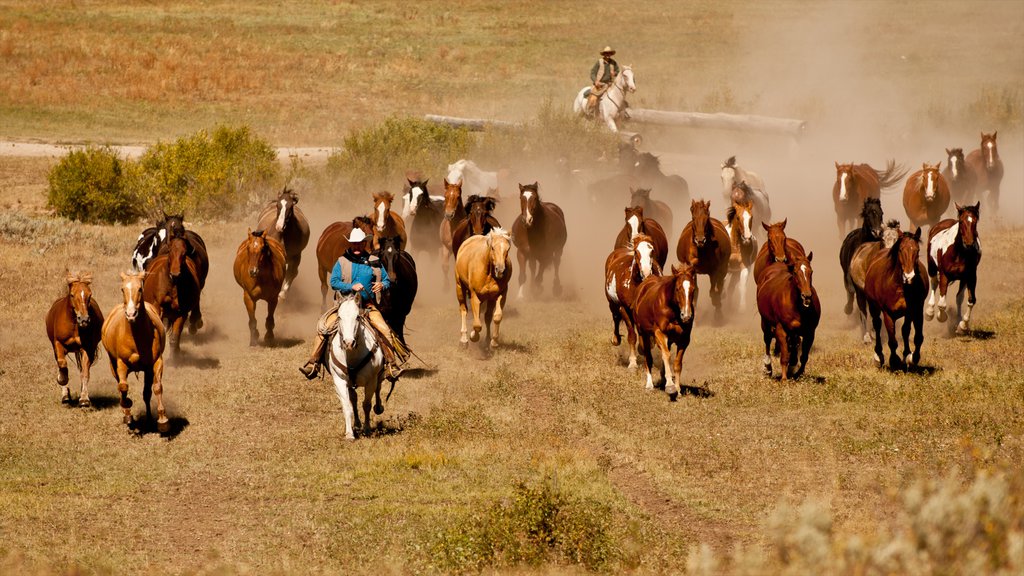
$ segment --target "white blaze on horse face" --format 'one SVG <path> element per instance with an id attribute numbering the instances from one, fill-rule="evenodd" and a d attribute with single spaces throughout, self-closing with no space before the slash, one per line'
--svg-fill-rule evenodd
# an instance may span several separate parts
<path id="1" fill-rule="evenodd" d="M 749 211 L 743 212 L 743 241 L 749 241 L 752 236 L 751 227 L 752 215 Z"/>
<path id="2" fill-rule="evenodd" d="M 839 198 L 844 201 L 847 199 L 848 195 L 846 182 L 848 175 L 846 172 L 842 172 L 840 176 L 840 183 Z"/>
<path id="3" fill-rule="evenodd" d="M 994 155 L 995 143 L 990 141 L 986 143 L 987 160 L 986 163 L 988 168 L 992 168 L 994 165 Z"/>
<path id="4" fill-rule="evenodd" d="M 934 198 L 935 194 L 935 188 L 934 173 L 929 170 L 926 174 L 927 181 L 926 179 L 925 195 L 926 199 L 930 200 Z"/>
<path id="5" fill-rule="evenodd" d="M 524 191 L 522 195 L 525 201 L 525 215 L 524 219 L 526 224 L 528 225 L 532 224 L 533 218 L 530 209 L 530 201 L 533 196 L 533 191 Z"/>
<path id="6" fill-rule="evenodd" d="M 647 241 L 641 243 L 635 248 L 640 255 L 640 265 L 642 278 L 646 278 L 652 274 L 652 261 L 653 245 Z"/>
<path id="7" fill-rule="evenodd" d="M 630 227 L 631 231 L 630 236 L 631 239 L 639 235 L 639 220 L 638 216 L 634 214 L 635 215 L 631 215 L 627 222 Z"/>
<path id="8" fill-rule="evenodd" d="M 952 175 L 954 179 L 958 178 L 959 170 L 958 159 L 955 155 L 951 155 L 948 160 L 949 165 Z"/>
<path id="9" fill-rule="evenodd" d="M 410 193 L 411 199 L 410 203 L 409 214 L 414 215 L 418 212 L 417 211 L 419 201 L 419 197 L 426 193 L 421 187 L 415 186 L 410 189 Z"/>
<path id="10" fill-rule="evenodd" d="M 125 316 L 129 321 L 133 321 L 136 317 L 138 313 L 138 306 L 135 301 L 136 294 L 134 290 L 130 289 L 126 292 L 127 296 L 127 302 L 125 306 Z"/>
<path id="11" fill-rule="evenodd" d="M 380 202 L 377 206 L 377 211 L 378 215 L 376 224 L 378 231 L 383 231 L 385 223 L 385 202 Z"/>
<path id="12" fill-rule="evenodd" d="M 278 232 L 282 232 L 284 228 L 285 224 L 285 220 L 287 212 L 287 202 L 284 200 L 280 200 L 280 206 L 279 215 L 276 224 L 276 229 Z"/>
<path id="13" fill-rule="evenodd" d="M 683 321 L 688 321 L 692 315 L 692 286 L 689 280 L 685 280 L 683 283 L 684 301 L 684 306 L 682 311 L 682 317 Z"/>

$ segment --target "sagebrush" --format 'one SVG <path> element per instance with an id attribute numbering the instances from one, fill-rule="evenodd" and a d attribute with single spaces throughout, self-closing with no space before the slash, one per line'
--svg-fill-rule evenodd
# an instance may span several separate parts
<path id="1" fill-rule="evenodd" d="M 89 146 L 81 150 L 72 150 L 53 167 L 48 176 L 48 204 L 58 216 L 87 223 L 127 223 L 136 220 L 142 213 L 135 193 L 127 185 L 125 175 L 131 163 L 108 146 Z"/>

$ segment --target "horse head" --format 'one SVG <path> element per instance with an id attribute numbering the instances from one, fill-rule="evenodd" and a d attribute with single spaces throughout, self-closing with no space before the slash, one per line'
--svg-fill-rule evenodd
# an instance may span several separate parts
<path id="1" fill-rule="evenodd" d="M 965 160 L 962 148 L 954 148 L 950 149 L 946 148 L 945 151 L 947 155 L 947 169 L 954 180 L 958 179 L 960 175 L 965 169 Z"/>
<path id="2" fill-rule="evenodd" d="M 627 206 L 624 210 L 626 224 L 630 227 L 630 232 L 629 236 L 631 244 L 635 237 L 642 233 L 642 229 L 644 224 L 644 210 L 642 206 Z"/>
<path id="3" fill-rule="evenodd" d="M 298 201 L 298 194 L 288 188 L 284 188 L 277 198 L 277 216 L 275 228 L 278 233 L 283 232 L 293 215 L 295 205 Z"/>
<path id="4" fill-rule="evenodd" d="M 495 278 L 500 279 L 504 276 L 508 262 L 508 257 L 511 245 L 511 238 L 509 233 L 501 227 L 494 227 L 486 237 L 486 242 L 489 253 L 490 261 L 494 271 Z"/>
<path id="5" fill-rule="evenodd" d="M 710 201 L 698 200 L 691 200 L 691 206 L 692 228 L 693 240 L 698 248 L 704 247 L 711 232 L 711 222 L 709 213 L 710 205 Z"/>
<path id="6" fill-rule="evenodd" d="M 883 219 L 883 214 L 880 199 L 876 198 L 867 198 L 863 205 L 861 214 L 863 221 L 863 229 L 868 232 L 875 238 L 881 238 Z"/>
<path id="7" fill-rule="evenodd" d="M 90 310 L 92 295 L 91 287 L 92 277 L 92 273 L 69 273 L 66 275 L 66 280 L 71 303 L 77 324 L 82 327 L 87 326 L 90 319 Z"/>
<path id="8" fill-rule="evenodd" d="M 399 245 L 400 241 L 399 237 L 386 237 L 380 239 L 380 246 L 377 255 L 384 267 L 389 279 L 393 282 L 398 280 L 395 265 L 400 255 L 401 249 Z"/>
<path id="9" fill-rule="evenodd" d="M 122 283 L 121 288 L 123 300 L 125 318 L 130 322 L 134 322 L 137 317 L 140 308 L 144 308 L 143 293 L 143 285 L 147 272 L 143 271 L 120 273 Z"/>
<path id="10" fill-rule="evenodd" d="M 921 172 L 918 179 L 918 191 L 923 193 L 925 201 L 930 202 L 934 200 L 938 191 L 938 183 L 941 176 L 939 172 L 940 163 L 933 165 L 923 163 Z"/>
<path id="11" fill-rule="evenodd" d="M 735 198 L 732 204 L 727 210 L 727 218 L 733 230 L 737 231 L 740 239 L 745 245 L 753 240 L 751 225 L 753 218 L 753 201 L 749 199 L 737 201 Z"/>
<path id="12" fill-rule="evenodd" d="M 358 292 L 341 297 L 337 313 L 338 315 L 338 332 L 341 338 L 344 349 L 348 352 L 356 348 L 359 329 L 359 318 L 361 314 L 360 296 Z"/>
<path id="13" fill-rule="evenodd" d="M 904 232 L 890 250 L 890 255 L 896 267 L 901 271 L 903 284 L 911 284 L 916 276 L 920 249 L 921 228 L 919 226 L 915 233 Z"/>
<path id="14" fill-rule="evenodd" d="M 813 251 L 808 254 L 806 259 L 802 258 L 797 258 L 788 265 L 790 271 L 794 278 L 801 297 L 801 304 L 806 308 L 810 308 L 813 302 L 813 286 L 812 282 L 813 270 L 810 264 L 813 258 Z"/>
<path id="15" fill-rule="evenodd" d="M 839 200 L 844 202 L 848 200 L 855 184 L 854 175 L 854 163 L 842 164 L 835 162 L 836 172 L 836 185 L 838 188 L 838 196 Z"/>
<path id="16" fill-rule="evenodd" d="M 902 234 L 899 221 L 895 219 L 893 219 L 886 223 L 886 227 L 882 232 L 881 238 L 882 246 L 887 249 L 892 248 L 901 235 Z"/>
<path id="17" fill-rule="evenodd" d="M 979 217 L 980 207 L 980 201 L 974 205 L 963 205 L 955 204 L 957 211 L 957 217 L 959 226 L 958 235 L 961 242 L 965 247 L 976 247 L 977 237 L 977 222 Z"/>
<path id="18" fill-rule="evenodd" d="M 176 278 L 180 275 L 182 266 L 187 252 L 187 242 L 181 237 L 172 237 L 168 242 L 168 270 L 171 278 Z"/>
<path id="19" fill-rule="evenodd" d="M 730 194 L 730 199 L 733 201 L 740 201 L 740 202 L 749 200 L 752 202 L 754 197 L 754 193 L 752 189 L 745 180 L 740 180 L 739 182 L 733 184 Z"/>
<path id="20" fill-rule="evenodd" d="M 995 167 L 995 163 L 999 160 L 999 156 L 996 142 L 997 136 L 997 131 L 990 134 L 981 133 L 981 150 L 982 154 L 985 159 L 985 164 L 987 169 L 991 169 Z"/>
<path id="21" fill-rule="evenodd" d="M 679 310 L 679 318 L 684 324 L 693 320 L 697 295 L 697 287 L 696 272 L 694 268 L 691 264 L 685 262 L 671 266 L 674 279 L 673 288 L 673 298 Z"/>
<path id="22" fill-rule="evenodd" d="M 654 273 L 658 273 L 656 261 L 654 257 L 654 242 L 652 238 L 643 234 L 639 234 L 633 238 L 632 243 L 634 265 L 640 272 L 641 281 Z"/>
<path id="23" fill-rule="evenodd" d="M 162 223 L 157 226 L 162 225 L 166 234 L 166 238 L 170 238 L 183 236 L 185 229 L 183 222 L 183 214 L 168 215 L 164 213 L 164 218 Z"/>
<path id="24" fill-rule="evenodd" d="M 637 88 L 636 87 L 634 74 L 630 64 L 622 67 L 619 76 L 615 79 L 623 85 L 619 86 L 626 91 L 631 92 L 635 92 Z"/>
<path id="25" fill-rule="evenodd" d="M 462 197 L 462 181 L 451 182 L 445 177 L 444 184 L 445 189 L 444 194 L 444 219 L 452 221 L 459 212 L 464 209 Z"/>
<path id="26" fill-rule="evenodd" d="M 470 235 L 483 235 L 486 231 L 488 219 L 497 204 L 494 198 L 473 195 L 469 199 L 466 206 L 468 214 L 469 227 Z"/>
<path id="27" fill-rule="evenodd" d="M 264 237 L 264 231 L 261 230 L 253 231 L 249 229 L 248 234 L 249 238 L 246 244 L 247 260 L 247 269 L 251 278 L 256 278 L 258 274 L 261 260 L 264 252 L 267 248 L 266 241 Z"/>
<path id="28" fill-rule="evenodd" d="M 730 195 L 733 187 L 736 182 L 736 156 L 731 156 L 726 161 L 721 164 L 721 178 L 723 193 Z"/>
<path id="29" fill-rule="evenodd" d="M 373 194 L 374 207 L 373 212 L 375 221 L 375 225 L 377 232 L 383 232 L 387 222 L 390 217 L 390 210 L 394 197 L 390 192 L 382 191 Z"/>
<path id="30" fill-rule="evenodd" d="M 540 204 L 538 190 L 538 182 L 526 185 L 519 184 L 520 195 L 521 213 L 524 224 L 528 227 L 532 226 L 534 219 L 534 214 L 536 214 Z"/>
<path id="31" fill-rule="evenodd" d="M 762 226 L 767 233 L 767 250 L 769 258 L 769 262 L 787 262 L 786 246 L 787 238 L 784 231 L 788 220 L 788 218 L 780 222 L 769 224 L 762 222 Z"/>
<path id="32" fill-rule="evenodd" d="M 659 157 L 649 152 L 645 152 L 637 155 L 634 167 L 639 175 L 649 177 L 662 176 Z"/>
<path id="33" fill-rule="evenodd" d="M 420 207 L 428 205 L 430 201 L 427 185 L 428 179 L 418 180 L 406 179 L 409 185 L 408 196 L 409 214 L 415 216 Z"/>
<path id="34" fill-rule="evenodd" d="M 630 203 L 631 206 L 648 206 L 650 202 L 650 198 L 651 188 L 635 188 L 630 187 L 630 192 L 631 196 Z"/>

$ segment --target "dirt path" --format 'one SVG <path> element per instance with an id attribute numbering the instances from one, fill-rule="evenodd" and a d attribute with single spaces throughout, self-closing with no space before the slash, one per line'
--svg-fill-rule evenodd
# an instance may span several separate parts
<path id="1" fill-rule="evenodd" d="M 42 158 L 47 157 L 60 157 L 65 155 L 69 149 L 79 149 L 89 145 L 81 143 L 56 144 L 52 143 L 35 141 L 8 141 L 0 140 L 0 157 Z M 280 147 L 276 148 L 278 158 L 281 162 L 291 157 L 299 157 L 311 160 L 326 160 L 335 149 L 331 147 Z M 142 145 L 115 145 L 110 147 L 129 158 L 138 158 L 144 153 L 147 147 Z"/>

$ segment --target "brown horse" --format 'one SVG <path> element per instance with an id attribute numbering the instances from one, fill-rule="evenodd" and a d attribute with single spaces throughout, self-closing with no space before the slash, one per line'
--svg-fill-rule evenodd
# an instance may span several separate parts
<path id="1" fill-rule="evenodd" d="M 527 273 L 527 264 L 529 263 L 534 286 L 539 293 L 545 270 L 548 265 L 552 265 L 554 272 L 553 292 L 555 296 L 561 296 L 560 263 L 567 236 L 565 218 L 562 209 L 554 203 L 540 201 L 538 189 L 538 182 L 528 185 L 519 184 L 521 212 L 514 222 L 512 228 L 512 239 L 517 249 L 517 261 L 520 269 L 518 297 L 523 299 Z"/>
<path id="2" fill-rule="evenodd" d="M 637 290 L 633 313 L 636 329 L 640 336 L 645 363 L 645 388 L 650 390 L 654 387 L 652 373 L 653 362 L 651 341 L 652 337 L 661 352 L 663 364 L 663 374 L 666 380 L 665 390 L 674 401 L 682 385 L 681 368 L 684 353 L 689 344 L 695 314 L 697 294 L 696 268 L 684 262 L 672 268 L 672 274 L 664 276 L 650 276 L 643 281 Z M 675 354 L 670 353 L 674 344 Z"/>
<path id="3" fill-rule="evenodd" d="M 611 341 L 614 346 L 621 344 L 620 323 L 625 321 L 629 346 L 629 368 L 636 368 L 637 340 L 633 319 L 633 306 L 637 289 L 642 281 L 650 275 L 661 275 L 661 267 L 654 257 L 654 241 L 651 237 L 641 234 L 633 237 L 631 247 L 615 248 L 607 257 L 605 265 L 605 293 L 613 319 L 613 335 Z"/>
<path id="4" fill-rule="evenodd" d="M 180 237 L 185 239 L 188 244 L 188 254 L 196 263 L 201 285 L 203 287 L 208 274 L 209 266 L 208 254 L 205 243 L 199 234 L 185 228 L 182 214 L 170 215 L 163 213 L 162 219 L 156 222 L 154 227 L 147 228 L 139 235 L 132 259 L 132 267 L 136 270 L 145 270 L 149 262 L 163 251 L 167 238 Z"/>
<path id="5" fill-rule="evenodd" d="M 366 216 L 357 216 L 353 221 L 335 222 L 325 228 L 318 241 L 316 248 L 317 263 L 322 297 L 321 309 L 326 308 L 327 296 L 329 289 L 329 280 L 334 266 L 338 260 L 349 248 L 348 238 L 353 228 L 357 227 L 363 231 L 367 237 L 372 237 L 373 231 L 373 222 Z"/>
<path id="6" fill-rule="evenodd" d="M 450 260 L 456 253 L 453 249 L 453 232 L 468 216 L 462 196 L 462 184 L 461 180 L 454 182 L 444 179 L 445 188 L 444 197 L 444 218 L 440 224 L 439 233 L 441 244 L 440 256 L 446 288 L 450 277 Z"/>
<path id="7" fill-rule="evenodd" d="M 407 188 L 404 195 L 407 213 L 403 211 L 403 215 L 408 221 L 409 246 L 403 248 L 411 253 L 415 251 L 426 251 L 433 258 L 440 254 L 441 245 L 439 231 L 442 222 L 444 218 L 444 203 L 443 198 L 436 198 L 429 195 L 427 185 L 427 180 L 419 176 L 417 180 L 409 179 Z"/>
<path id="8" fill-rule="evenodd" d="M 472 236 L 466 240 L 456 257 L 455 276 L 456 292 L 461 314 L 461 344 L 468 346 L 469 341 L 478 342 L 483 324 L 487 325 L 489 344 L 492 349 L 498 347 L 499 330 L 507 295 L 508 285 L 512 272 L 512 265 L 509 256 L 511 241 L 509 233 L 498 226 L 483 236 Z M 472 331 L 467 338 L 467 300 L 469 300 L 473 315 Z M 481 323 L 481 304 L 486 306 Z M 493 336 L 490 330 L 493 320 Z"/>
<path id="9" fill-rule="evenodd" d="M 850 260 L 846 275 L 849 279 L 849 283 L 856 299 L 865 344 L 870 344 L 874 336 L 868 325 L 868 311 L 867 302 L 864 291 L 867 269 L 872 260 L 880 253 L 891 248 L 901 236 L 900 226 L 898 220 L 890 220 L 886 225 L 881 234 L 881 238 L 877 241 L 863 243 L 854 250 Z"/>
<path id="10" fill-rule="evenodd" d="M 144 372 L 143 400 L 146 405 L 147 420 L 152 418 L 150 403 L 151 395 L 155 393 L 157 400 L 157 425 L 160 433 L 168 433 L 169 423 L 163 403 L 162 379 L 164 364 L 165 330 L 156 307 L 143 300 L 144 282 L 147 272 L 121 273 L 123 301 L 111 310 L 102 326 L 102 341 L 108 355 L 112 373 L 117 381 L 124 424 L 132 425 L 131 407 L 133 402 L 127 397 L 129 388 L 127 378 L 130 372 Z"/>
<path id="11" fill-rule="evenodd" d="M 875 333 L 875 360 L 884 366 L 880 329 L 884 317 L 890 353 L 889 365 L 893 370 L 904 365 L 917 365 L 920 360 L 920 346 L 923 340 L 923 323 L 925 298 L 928 291 L 927 270 L 919 258 L 921 231 L 919 226 L 915 233 L 904 232 L 890 249 L 877 255 L 868 266 L 865 279 L 864 289 Z M 897 347 L 895 323 L 900 318 L 904 318 L 902 330 L 904 344 L 902 360 L 896 353 Z M 912 325 L 915 329 L 914 350 L 911 356 L 909 338 Z"/>
<path id="12" fill-rule="evenodd" d="M 964 204 L 975 201 L 976 194 L 977 176 L 966 164 L 964 154 L 961 148 L 945 149 L 947 157 L 946 167 L 942 170 L 942 174 L 949 186 L 952 200 L 956 203 Z"/>
<path id="13" fill-rule="evenodd" d="M 500 227 L 498 220 L 492 215 L 496 205 L 496 201 L 493 197 L 471 195 L 466 204 L 467 218 L 452 230 L 452 249 L 456 257 L 461 246 L 469 236 L 486 235 L 494 228 Z"/>
<path id="14" fill-rule="evenodd" d="M 774 337 L 780 347 L 780 364 L 781 380 L 786 381 L 789 377 L 798 378 L 804 371 L 815 336 L 815 331 L 821 316 L 820 302 L 812 281 L 813 271 L 811 267 L 812 253 L 805 258 L 797 257 L 786 263 L 773 263 L 766 268 L 763 278 L 757 289 L 757 302 L 760 315 L 765 354 L 763 360 L 764 371 L 770 377 L 772 373 L 771 343 Z M 797 368 L 797 353 L 799 349 L 799 365 Z"/>
<path id="15" fill-rule="evenodd" d="M 678 260 L 689 264 L 694 267 L 696 273 L 708 275 L 710 279 L 710 294 L 712 303 L 716 310 L 716 317 L 721 317 L 721 299 L 725 278 L 728 272 L 731 253 L 730 239 L 723 222 L 709 216 L 710 202 L 693 200 L 691 204 L 691 220 L 683 230 L 678 241 L 676 250 Z"/>
<path id="16" fill-rule="evenodd" d="M 1003 164 L 999 156 L 997 145 L 997 131 L 989 135 L 982 132 L 980 148 L 969 153 L 965 159 L 966 164 L 976 177 L 976 192 L 989 191 L 986 201 L 993 213 L 998 214 L 1000 187 L 1004 171 Z"/>
<path id="17" fill-rule="evenodd" d="M 239 245 L 233 267 L 234 278 L 243 290 L 243 297 L 249 320 L 248 325 L 250 333 L 250 346 L 257 346 L 259 339 L 255 314 L 256 302 L 263 299 L 267 302 L 266 332 L 264 342 L 271 344 L 274 340 L 274 332 L 275 323 L 274 316 L 285 275 L 286 256 L 282 245 L 275 240 L 265 237 L 263 231 L 253 231 L 249 229 L 247 238 Z"/>
<path id="18" fill-rule="evenodd" d="M 285 187 L 279 195 L 277 199 L 268 204 L 259 215 L 256 228 L 263 231 L 266 238 L 272 239 L 282 244 L 286 255 L 286 274 L 279 298 L 284 299 L 289 288 L 297 275 L 302 253 L 309 241 L 310 231 L 308 222 L 302 211 L 296 205 L 298 201 L 298 195 Z"/>
<path id="19" fill-rule="evenodd" d="M 630 206 L 638 206 L 643 208 L 645 214 L 652 218 L 661 224 L 663 228 L 669 231 L 673 231 L 673 215 L 669 205 L 662 201 L 651 199 L 651 188 L 632 188 L 631 186 L 630 191 L 631 197 L 630 202 Z"/>
<path id="20" fill-rule="evenodd" d="M 390 288 L 383 293 L 379 307 L 382 315 L 389 326 L 402 343 L 406 343 L 404 331 L 406 319 L 412 308 L 418 289 L 418 276 L 415 261 L 410 254 L 399 247 L 400 238 L 392 237 L 381 239 L 381 247 L 376 254 L 390 281 Z"/>
<path id="21" fill-rule="evenodd" d="M 197 322 L 201 325 L 200 300 L 200 286 L 196 264 L 187 254 L 188 248 L 185 240 L 180 237 L 172 237 L 165 243 L 166 251 L 148 264 L 144 293 L 144 300 L 156 307 L 169 333 L 168 337 L 173 351 L 180 352 L 180 338 L 186 319 L 191 316 L 190 333 L 195 334 Z"/>
<path id="22" fill-rule="evenodd" d="M 741 181 L 733 185 L 731 194 L 728 201 L 733 204 L 751 203 L 750 212 L 755 223 L 751 224 L 751 228 L 759 232 L 761 228 L 760 224 L 770 222 L 772 218 L 772 213 L 768 196 L 761 190 L 753 188 L 745 181 Z"/>
<path id="23" fill-rule="evenodd" d="M 940 164 L 930 165 L 924 163 L 921 170 L 914 173 L 908 178 L 904 190 L 903 205 L 910 220 L 914 226 L 935 225 L 941 218 L 949 206 L 950 200 L 950 192 L 946 181 L 939 171 Z"/>
<path id="24" fill-rule="evenodd" d="M 759 285 L 762 281 L 765 270 L 770 263 L 789 263 L 795 258 L 806 259 L 806 252 L 800 242 L 787 236 L 784 232 L 788 218 L 780 222 L 773 223 L 769 225 L 762 223 L 762 227 L 767 233 L 767 238 L 765 244 L 761 246 L 755 259 L 753 271 L 755 284 Z"/>
<path id="25" fill-rule="evenodd" d="M 374 223 L 372 245 L 372 250 L 377 251 L 380 247 L 380 241 L 384 238 L 399 238 L 403 250 L 408 244 L 408 238 L 404 221 L 400 215 L 390 209 L 395 198 L 390 192 L 383 191 L 372 194 L 374 204 L 373 213 L 368 216 Z"/>
<path id="26" fill-rule="evenodd" d="M 843 164 L 835 163 L 836 177 L 832 193 L 840 237 L 843 237 L 857 226 L 857 219 L 866 200 L 870 198 L 880 198 L 881 190 L 893 187 L 906 175 L 907 170 L 901 166 L 896 165 L 895 160 L 889 160 L 885 171 L 876 170 L 867 164 Z"/>
<path id="27" fill-rule="evenodd" d="M 758 250 L 758 243 L 752 232 L 753 211 L 754 205 L 753 200 L 734 201 L 727 211 L 727 220 L 726 229 L 730 237 L 731 254 L 729 260 L 729 274 L 730 280 L 728 290 L 730 294 L 735 290 L 738 283 L 740 292 L 739 305 L 741 309 L 746 308 L 746 294 L 748 281 Z"/>
<path id="28" fill-rule="evenodd" d="M 631 248 L 635 237 L 642 234 L 650 237 L 654 248 L 654 258 L 660 268 L 664 268 L 668 254 L 668 243 L 666 235 L 660 224 L 652 218 L 645 217 L 643 208 L 638 206 L 624 208 L 625 216 L 625 223 L 616 238 L 614 248 Z"/>
<path id="29" fill-rule="evenodd" d="M 957 297 L 957 305 L 961 318 L 956 328 L 957 333 L 965 333 L 968 329 L 972 309 L 976 302 L 977 268 L 981 258 L 981 247 L 977 232 L 977 225 L 980 209 L 980 201 L 972 206 L 963 206 L 956 204 L 958 215 L 957 219 L 947 219 L 938 223 L 930 230 L 928 246 L 928 273 L 930 277 L 930 291 L 925 314 L 928 319 L 933 319 L 934 313 L 936 288 L 939 292 L 938 311 L 938 321 L 943 322 L 947 321 L 946 307 L 946 296 L 949 284 L 954 281 L 959 282 Z M 965 289 L 969 291 L 966 312 L 962 306 Z"/>
<path id="30" fill-rule="evenodd" d="M 91 287 L 92 277 L 91 273 L 70 273 L 66 274 L 67 294 L 54 302 L 46 315 L 46 326 L 47 338 L 51 344 L 58 369 L 57 382 L 61 389 L 61 403 L 71 403 L 67 357 L 73 353 L 81 372 L 81 390 L 79 398 L 79 406 L 84 407 L 90 406 L 88 387 L 90 368 L 95 361 L 98 345 L 101 339 L 101 330 L 104 318 L 98 303 L 93 299 Z"/>

